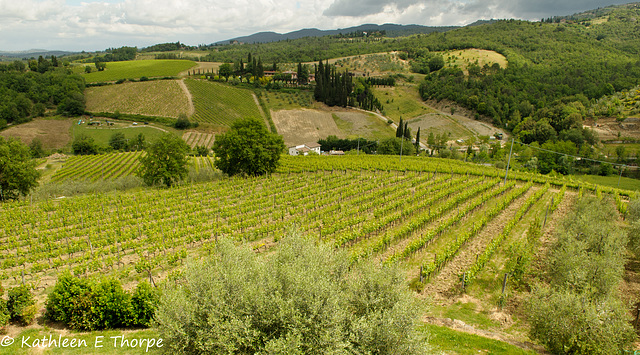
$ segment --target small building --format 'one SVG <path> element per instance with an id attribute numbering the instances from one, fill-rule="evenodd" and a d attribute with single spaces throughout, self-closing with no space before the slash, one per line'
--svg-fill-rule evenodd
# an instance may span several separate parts
<path id="1" fill-rule="evenodd" d="M 307 144 L 303 144 L 289 147 L 289 154 L 293 156 L 302 155 L 306 156 L 307 155 L 312 152 L 319 155 L 321 153 L 320 148 L 320 144 L 316 143 L 305 143 Z"/>
<path id="2" fill-rule="evenodd" d="M 339 155 L 337 156 L 345 155 L 344 151 L 340 150 L 331 150 L 329 153 L 329 155 Z"/>

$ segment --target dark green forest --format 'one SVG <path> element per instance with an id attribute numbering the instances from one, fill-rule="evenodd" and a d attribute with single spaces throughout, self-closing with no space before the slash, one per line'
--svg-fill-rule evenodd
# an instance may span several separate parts
<path id="1" fill-rule="evenodd" d="M 84 113 L 85 103 L 84 95 L 85 81 L 80 75 L 74 74 L 68 69 L 58 64 L 52 60 L 41 57 L 38 61 L 29 62 L 31 70 L 27 71 L 27 66 L 18 60 L 6 65 L 0 65 L 0 129 L 11 123 L 21 123 L 29 121 L 34 117 L 43 116 L 47 110 L 54 109 L 60 114 L 71 115 L 76 115 Z M 42 70 L 37 68 L 47 68 Z"/>

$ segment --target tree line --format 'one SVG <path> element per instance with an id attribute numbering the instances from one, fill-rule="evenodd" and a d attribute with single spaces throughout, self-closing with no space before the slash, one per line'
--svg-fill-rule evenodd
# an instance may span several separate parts
<path id="1" fill-rule="evenodd" d="M 80 75 L 74 74 L 67 68 L 55 65 L 55 56 L 53 60 L 45 59 L 29 62 L 29 69 L 22 63 L 17 61 L 7 65 L 0 65 L 0 129 L 12 123 L 21 123 L 29 121 L 35 117 L 43 116 L 49 110 L 55 109 L 57 113 L 71 116 L 83 114 L 85 107 L 84 89 L 86 84 Z M 39 69 L 47 67 L 46 72 Z"/>
<path id="2" fill-rule="evenodd" d="M 370 89 L 370 85 L 365 80 L 358 78 L 354 84 L 353 75 L 347 71 L 343 72 L 339 72 L 335 66 L 319 61 L 315 71 L 316 84 L 314 90 L 314 96 L 317 101 L 323 102 L 330 106 L 339 106 L 344 107 L 348 106 L 359 107 L 365 110 L 373 111 L 384 109 L 379 100 L 375 97 Z"/>

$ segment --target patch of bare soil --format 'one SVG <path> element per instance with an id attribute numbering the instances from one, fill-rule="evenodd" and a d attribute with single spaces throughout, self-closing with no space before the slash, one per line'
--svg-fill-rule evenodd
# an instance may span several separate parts
<path id="1" fill-rule="evenodd" d="M 277 130 L 284 138 L 285 144 L 289 146 L 315 142 L 330 135 L 335 135 L 340 138 L 345 138 L 342 132 L 337 126 L 330 112 L 325 112 L 307 109 L 290 110 L 272 111 L 271 115 Z"/>
<path id="2" fill-rule="evenodd" d="M 30 144 L 33 139 L 38 138 L 46 149 L 60 149 L 67 145 L 71 139 L 70 129 L 73 123 L 73 119 L 57 120 L 37 119 L 30 122 L 13 126 L 5 130 L 0 132 L 0 136 L 7 138 L 13 137 L 19 139 L 26 144 Z"/>
<path id="3" fill-rule="evenodd" d="M 486 246 L 493 238 L 501 233 L 505 225 L 513 216 L 522 205 L 538 188 L 532 187 L 529 191 L 511 203 L 504 211 L 485 226 L 480 233 L 469 241 L 450 262 L 446 264 L 439 274 L 425 286 L 423 293 L 438 301 L 452 302 L 452 295 L 456 293 L 455 289 L 459 283 L 459 275 L 470 267 L 475 262 L 476 256 L 484 251 Z"/>
<path id="4" fill-rule="evenodd" d="M 596 121 L 592 120 L 585 121 L 584 127 L 594 130 L 598 135 L 601 140 L 616 140 L 620 137 L 629 137 L 637 139 L 640 139 L 640 119 L 635 117 L 630 117 L 621 122 L 613 118 L 601 118 Z"/>
<path id="5" fill-rule="evenodd" d="M 434 100 L 430 100 L 426 102 L 427 106 L 438 111 L 442 114 L 449 116 L 453 120 L 472 131 L 477 135 L 485 135 L 490 136 L 498 132 L 502 133 L 506 137 L 508 136 L 506 131 L 503 130 L 494 126 L 485 118 L 478 120 L 475 119 L 475 113 L 452 102 L 445 100 L 439 102 Z M 454 113 L 450 114 L 453 107 Z"/>

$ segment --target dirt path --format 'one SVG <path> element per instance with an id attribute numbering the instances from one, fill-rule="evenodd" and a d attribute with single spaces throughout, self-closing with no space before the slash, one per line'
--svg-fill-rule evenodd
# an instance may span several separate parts
<path id="1" fill-rule="evenodd" d="M 475 261 L 476 255 L 482 253 L 485 249 L 486 245 L 496 236 L 500 234 L 508 221 L 514 216 L 517 211 L 528 198 L 539 189 L 536 187 L 532 187 L 525 194 L 514 201 L 501 213 L 484 227 L 480 233 L 469 241 L 449 263 L 447 263 L 439 274 L 425 286 L 423 293 L 439 301 L 452 302 L 451 294 L 452 290 L 459 282 L 459 276 L 462 272 L 470 267 Z"/>
<path id="2" fill-rule="evenodd" d="M 184 79 L 180 79 L 182 80 L 178 80 L 178 82 L 181 88 L 185 94 L 188 100 L 188 105 L 189 109 L 187 114 L 189 118 L 190 117 L 195 113 L 195 108 L 193 103 L 193 99 L 192 95 L 184 82 Z"/>
<path id="3" fill-rule="evenodd" d="M 265 113 L 263 110 L 262 106 L 261 106 L 259 101 L 255 93 L 252 93 L 252 96 L 257 107 L 267 127 L 271 127 L 270 126 Z"/>

